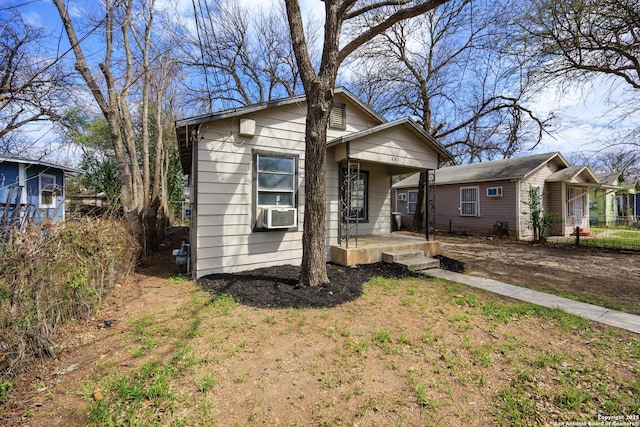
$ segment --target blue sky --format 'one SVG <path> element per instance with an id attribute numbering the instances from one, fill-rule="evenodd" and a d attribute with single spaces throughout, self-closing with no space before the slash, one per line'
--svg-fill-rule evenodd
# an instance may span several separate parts
<path id="1" fill-rule="evenodd" d="M 558 151 L 567 154 L 576 151 L 594 152 L 601 148 L 603 143 L 615 141 L 619 133 L 634 126 L 640 122 L 640 114 L 634 114 L 622 121 L 615 121 L 620 115 L 618 110 L 612 109 L 612 104 L 609 99 L 622 100 L 627 94 L 625 84 L 618 84 L 614 81 L 600 81 L 588 87 L 565 87 L 563 91 L 549 86 L 546 91 L 540 92 L 533 108 L 542 118 L 552 110 L 557 118 L 557 128 L 551 136 L 545 136 L 541 144 L 536 148 L 535 152 Z M 0 0 L 0 14 L 3 8 L 24 3 L 25 17 L 32 23 L 51 28 L 54 34 L 60 34 L 60 20 L 54 6 L 50 0 L 23 1 L 15 0 Z M 318 0 L 301 0 L 301 6 L 304 12 L 320 18 L 323 14 L 324 3 Z M 193 8 L 191 0 L 177 0 L 180 12 L 189 18 Z M 34 129 L 35 136 L 44 134 L 43 139 L 55 136 L 45 127 Z M 263 5 L 267 3 L 274 4 L 282 0 L 249 0 L 244 3 L 253 3 Z M 74 6 L 81 2 L 69 0 L 70 12 L 74 15 Z M 173 2 L 172 0 L 156 0 L 160 6 Z M 67 46 L 66 38 L 62 37 L 62 45 Z"/>

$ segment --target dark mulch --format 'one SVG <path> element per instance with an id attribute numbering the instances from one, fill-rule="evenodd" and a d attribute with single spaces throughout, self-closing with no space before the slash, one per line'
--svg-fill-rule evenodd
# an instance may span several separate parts
<path id="1" fill-rule="evenodd" d="M 361 296 L 364 284 L 374 277 L 396 278 L 416 276 L 397 264 L 379 263 L 348 267 L 327 263 L 327 275 L 331 283 L 315 287 L 299 286 L 298 281 L 300 271 L 299 267 L 289 265 L 257 269 L 243 272 L 227 274 L 215 274 L 204 277 L 198 281 L 203 288 L 216 294 L 230 294 L 238 301 L 246 305 L 264 308 L 317 308 L 334 307 L 347 302 L 355 300 Z"/>
<path id="2" fill-rule="evenodd" d="M 437 255 L 432 258 L 440 260 L 440 267 L 443 269 L 458 273 L 465 273 L 466 267 L 464 263 L 460 261 L 441 255 Z"/>

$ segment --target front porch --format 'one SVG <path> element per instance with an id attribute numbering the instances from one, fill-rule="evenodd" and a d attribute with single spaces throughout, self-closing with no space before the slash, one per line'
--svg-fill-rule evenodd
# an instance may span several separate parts
<path id="1" fill-rule="evenodd" d="M 424 238 L 410 236 L 393 233 L 380 235 L 372 235 L 358 236 L 356 245 L 356 238 L 352 237 L 349 241 L 349 246 L 347 249 L 345 241 L 340 245 L 335 244 L 331 246 L 332 261 L 337 264 L 347 266 L 351 266 L 361 264 L 369 264 L 382 261 L 382 254 L 385 252 L 408 250 L 419 250 L 424 252 L 425 257 L 429 258 L 440 254 L 440 243 L 437 241 L 428 241 Z"/>

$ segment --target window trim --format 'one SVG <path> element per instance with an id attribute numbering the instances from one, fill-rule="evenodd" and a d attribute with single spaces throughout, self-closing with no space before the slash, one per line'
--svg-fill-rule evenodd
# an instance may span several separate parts
<path id="1" fill-rule="evenodd" d="M 256 212 L 258 209 L 271 207 L 294 208 L 298 208 L 298 193 L 299 185 L 298 178 L 299 174 L 298 170 L 299 160 L 299 154 L 294 154 L 266 151 L 258 150 L 253 150 L 254 190 L 253 202 Z M 271 157 L 289 159 L 293 159 L 293 187 L 291 191 L 292 197 L 292 204 L 283 205 L 259 204 L 259 196 L 261 191 L 259 187 L 259 178 L 260 172 L 258 169 L 259 156 L 266 157 Z M 289 191 L 281 191 L 285 193 Z"/>
<path id="2" fill-rule="evenodd" d="M 251 202 L 254 217 L 253 222 L 256 226 L 252 227 L 254 231 L 267 231 L 267 229 L 263 228 L 260 221 L 261 212 L 270 208 L 292 208 L 299 212 L 299 205 L 298 194 L 300 187 L 300 183 L 299 179 L 300 173 L 299 169 L 300 159 L 300 154 L 284 153 L 276 151 L 260 150 L 252 149 L 253 189 L 253 194 Z M 258 159 L 260 156 L 267 157 L 276 157 L 288 159 L 293 159 L 293 182 L 292 205 L 262 205 L 258 204 L 258 199 L 260 194 L 259 185 Z M 287 229 L 280 229 L 280 231 L 298 231 L 298 226 Z"/>
<path id="3" fill-rule="evenodd" d="M 49 209 L 56 208 L 57 204 L 56 195 L 56 191 L 58 187 L 57 182 L 57 176 L 50 174 L 42 173 L 38 176 L 39 194 L 39 207 Z M 43 188 L 43 177 L 51 178 L 52 182 L 52 189 L 49 191 L 45 191 Z M 45 203 L 44 200 L 43 193 L 51 193 L 51 203 Z"/>
<path id="4" fill-rule="evenodd" d="M 588 216 L 588 209 L 585 209 L 589 202 L 588 197 L 588 191 L 583 190 L 581 187 L 575 187 L 567 186 L 567 217 L 578 219 L 585 218 L 583 217 Z M 575 203 L 578 198 L 582 199 L 581 200 L 582 210 L 582 216 L 578 218 L 575 214 L 575 209 L 576 205 Z M 572 195 L 571 192 L 579 192 L 579 195 L 577 194 Z"/>
<path id="5" fill-rule="evenodd" d="M 479 196 L 480 192 L 479 191 L 479 186 L 466 186 L 460 187 L 459 198 L 460 205 L 459 206 L 459 212 L 460 216 L 471 217 L 480 217 Z M 474 190 L 475 196 L 475 200 L 471 201 L 463 201 L 463 190 Z M 469 204 L 474 207 L 474 213 L 464 213 L 466 209 L 463 209 L 463 204 Z"/>
<path id="6" fill-rule="evenodd" d="M 417 209 L 418 197 L 418 190 L 410 190 L 408 191 L 407 202 L 407 213 L 409 214 L 413 214 L 415 215 Z M 412 203 L 410 195 L 409 193 L 417 195 L 416 196 L 416 200 Z M 410 205 L 414 205 L 414 207 L 413 211 L 410 210 Z"/>
<path id="7" fill-rule="evenodd" d="M 364 218 L 355 218 L 351 217 L 351 209 L 349 209 L 349 216 L 348 221 L 351 223 L 359 222 L 358 223 L 369 223 L 369 195 L 370 197 L 369 188 L 369 171 L 364 170 L 360 170 L 360 175 L 364 175 L 364 206 L 362 209 L 364 213 Z M 343 202 L 345 193 L 344 184 L 343 186 L 346 170 L 340 167 L 340 193 L 341 205 Z"/>

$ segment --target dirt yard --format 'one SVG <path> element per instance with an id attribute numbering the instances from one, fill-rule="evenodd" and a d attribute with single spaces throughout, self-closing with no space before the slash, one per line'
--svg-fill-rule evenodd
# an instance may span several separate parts
<path id="1" fill-rule="evenodd" d="M 401 359 L 384 362 L 388 354 L 384 352 L 376 359 L 371 348 L 363 373 L 360 366 L 351 366 L 341 378 L 326 351 L 342 338 L 357 348 L 360 327 L 354 318 L 357 309 L 363 320 L 376 319 L 384 312 L 385 321 L 411 333 L 413 318 L 407 300 L 395 300 L 389 292 L 383 292 L 387 297 L 356 305 L 363 297 L 362 282 L 372 276 L 400 274 L 396 270 L 377 265 L 361 269 L 330 268 L 333 285 L 313 290 L 296 288 L 295 268 L 279 268 L 240 275 L 214 276 L 201 283 L 204 289 L 230 293 L 247 308 L 242 310 L 243 322 L 227 328 L 235 338 L 217 336 L 221 331 L 212 331 L 210 337 L 193 349 L 204 354 L 197 363 L 212 363 L 217 357 L 210 352 L 235 342 L 227 360 L 215 362 L 228 374 L 217 379 L 215 417 L 195 424 L 227 425 L 220 416 L 226 411 L 249 425 L 253 421 L 270 424 L 272 414 L 300 410 L 300 419 L 314 419 L 314 425 L 321 425 L 320 413 L 331 413 L 341 389 L 360 381 L 368 385 L 343 394 L 356 402 L 360 394 L 370 393 L 360 408 L 372 423 L 390 421 L 395 415 L 382 408 L 401 406 L 407 397 L 405 388 L 399 391 L 398 402 L 387 402 L 383 391 L 409 382 L 414 388 L 428 385 L 420 383 L 416 387 L 418 365 L 403 367 Z M 174 317 L 190 305 L 199 291 L 192 282 L 168 283 L 168 277 L 178 274 L 170 251 L 185 237 L 184 230 L 175 230 L 163 252 L 147 260 L 129 280 L 117 287 L 94 317 L 83 323 L 69 326 L 62 334 L 59 358 L 39 362 L 16 381 L 9 400 L 0 414 L 0 425 L 53 426 L 83 425 L 88 417 L 87 404 L 101 394 L 98 378 L 107 366 L 125 373 L 139 365 L 131 335 L 136 319 L 152 315 L 154 327 L 171 329 L 172 323 L 189 322 L 188 317 Z M 632 254 L 540 246 L 501 240 L 443 237 L 443 256 L 464 262 L 467 274 L 476 274 L 539 290 L 576 295 L 592 302 L 597 300 L 640 315 L 640 256 Z M 473 362 L 472 371 L 483 368 L 476 392 L 465 389 L 463 377 L 448 384 L 443 401 L 464 397 L 471 402 L 462 409 L 434 405 L 432 412 L 447 424 L 457 420 L 469 425 L 483 425 L 491 421 L 489 407 L 494 403 L 481 391 L 506 386 L 510 381 L 503 362 L 488 365 Z M 480 337 L 514 336 L 525 330 L 528 337 L 521 342 L 559 342 L 567 348 L 584 346 L 584 338 L 566 339 L 543 321 L 530 325 L 519 321 L 488 332 L 490 325 L 468 325 L 486 332 L 472 333 L 461 343 L 481 349 L 488 344 L 474 341 Z M 440 307 L 438 317 L 446 313 L 454 321 L 433 324 L 433 339 L 447 341 L 449 336 L 461 336 L 458 320 L 469 315 L 453 313 L 466 307 Z M 461 355 L 433 354 L 433 363 L 421 356 L 411 363 L 441 364 Z M 301 332 L 312 324 L 321 330 L 318 343 L 303 343 L 307 336 Z M 149 355 L 165 360 L 171 350 L 159 342 Z M 246 350 L 247 338 L 241 338 L 245 331 L 257 340 L 253 350 Z M 156 422 L 163 424 L 163 409 L 154 411 Z M 205 401 L 194 401 L 192 409 L 205 407 Z M 310 350 L 317 353 L 312 360 L 303 360 Z M 284 350 L 295 344 L 296 340 L 293 356 Z M 316 307 L 315 310 L 291 311 L 303 307 Z M 463 412 L 470 422 L 457 418 Z M 292 356 L 296 365 L 287 366 Z M 467 393 L 476 394 L 477 398 L 468 398 Z M 265 408 L 263 402 L 275 402 Z M 323 403 L 308 404 L 313 399 Z"/>
<path id="2" fill-rule="evenodd" d="M 459 237 L 439 236 L 438 240 L 442 241 L 442 254 L 464 263 L 468 273 L 562 296 L 571 296 L 584 301 L 640 315 L 640 253 L 623 253 L 619 251 L 570 246 L 536 245 L 529 243 L 475 236 L 471 237 Z"/>

